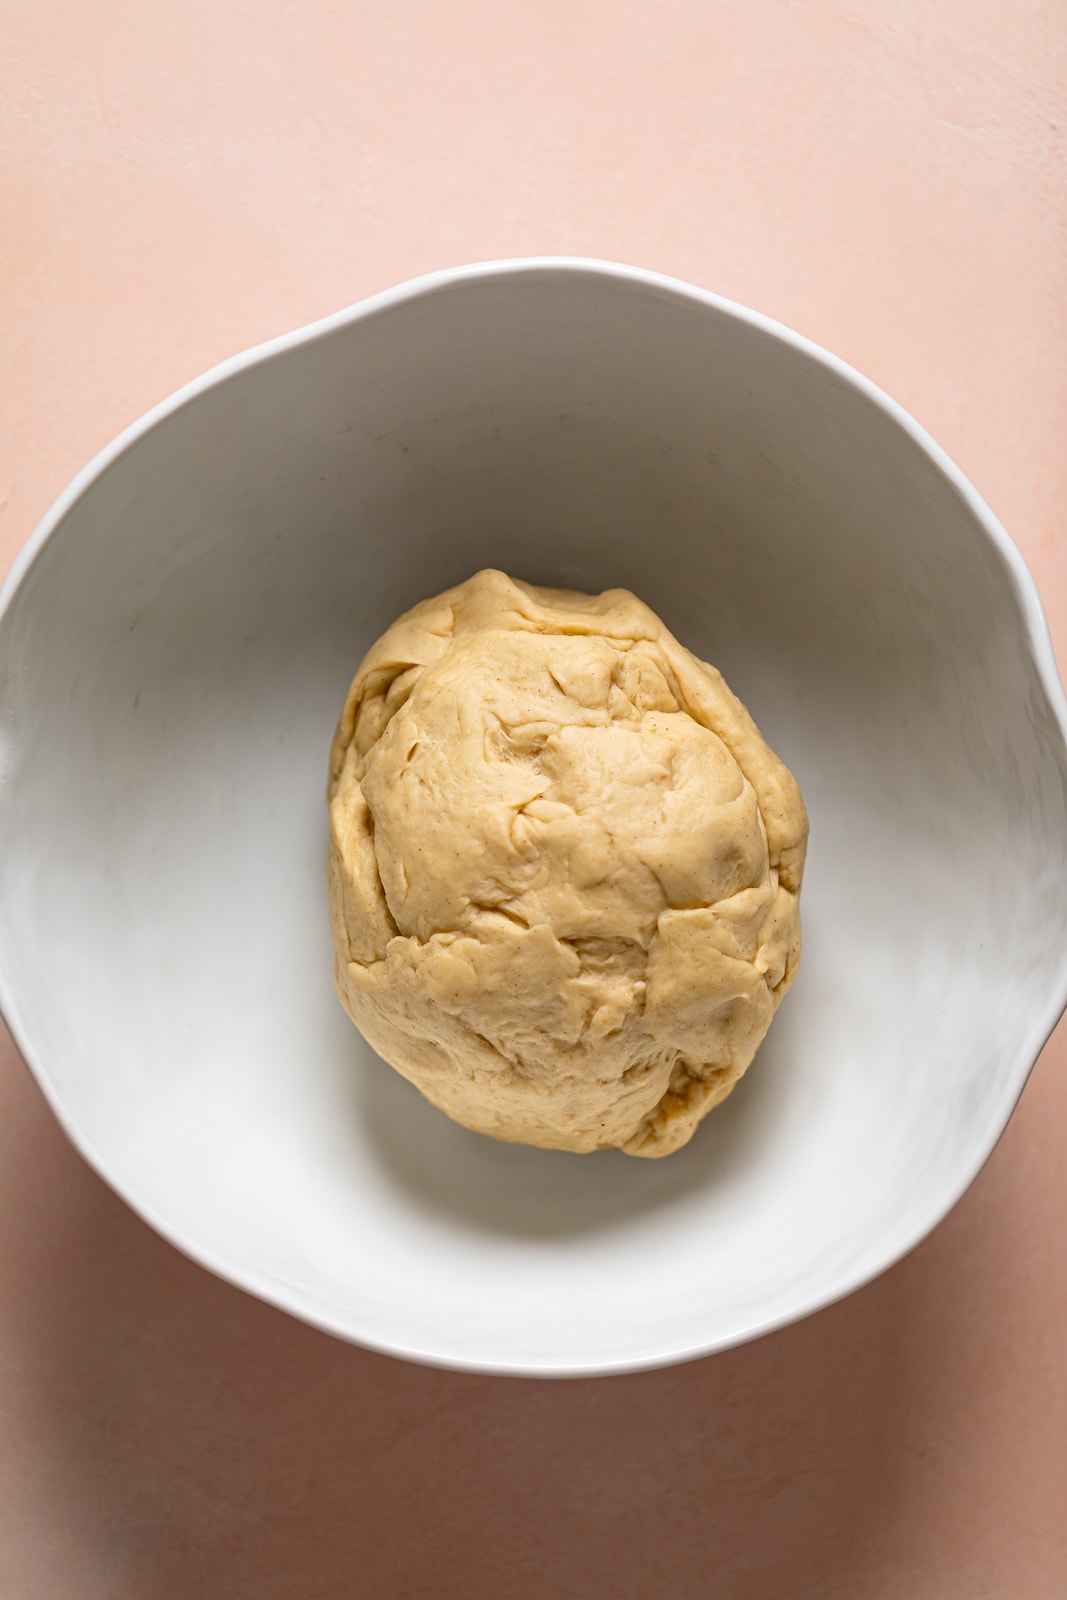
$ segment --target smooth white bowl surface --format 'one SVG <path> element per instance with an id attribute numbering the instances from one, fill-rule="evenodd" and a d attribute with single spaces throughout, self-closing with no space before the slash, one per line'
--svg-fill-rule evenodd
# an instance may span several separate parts
<path id="1" fill-rule="evenodd" d="M 879 1272 L 921 1238 L 958 1198 L 988 1155 L 1067 996 L 1067 715 L 1039 605 L 1018 553 L 955 468 L 911 420 L 862 378 L 786 329 L 683 284 L 605 264 L 554 260 L 493 264 L 420 280 L 225 364 L 131 428 L 75 481 L 40 528 L 4 587 L 0 625 L 0 1003 L 30 1066 L 76 1146 L 172 1242 L 232 1281 L 335 1333 L 398 1354 L 466 1368 L 552 1374 L 632 1369 L 718 1349 L 810 1312 Z M 691 649 L 718 664 L 800 780 L 812 819 L 801 974 L 749 1076 L 683 1152 L 659 1163 L 499 1146 L 449 1123 L 364 1047 L 334 997 L 324 880 L 326 751 L 345 689 L 366 645 L 405 607 L 489 564 L 539 583 L 635 589 Z"/>

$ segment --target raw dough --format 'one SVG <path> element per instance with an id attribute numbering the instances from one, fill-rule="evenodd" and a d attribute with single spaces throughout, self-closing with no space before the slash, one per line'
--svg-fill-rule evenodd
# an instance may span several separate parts
<path id="1" fill-rule="evenodd" d="M 797 968 L 800 946 L 798 903 L 808 823 L 798 787 L 719 674 L 684 650 L 650 609 L 624 589 L 592 595 L 533 587 L 488 570 L 403 615 L 367 653 L 348 692 L 331 753 L 329 886 L 337 987 L 348 1014 L 376 1051 L 454 1120 L 496 1138 L 581 1152 L 610 1147 L 653 1158 L 678 1149 L 746 1071 Z"/>

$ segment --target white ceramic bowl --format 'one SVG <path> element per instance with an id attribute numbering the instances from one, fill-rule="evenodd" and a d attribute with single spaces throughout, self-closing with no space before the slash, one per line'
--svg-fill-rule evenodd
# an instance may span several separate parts
<path id="1" fill-rule="evenodd" d="M 218 1273 L 319 1326 L 385 1351 L 471 1369 L 554 1374 L 630 1369 L 714 1351 L 801 1316 L 867 1281 L 918 1241 L 960 1196 L 990 1152 L 1067 997 L 1067 717 L 1037 596 L 1014 546 L 959 473 L 915 423 L 851 369 L 768 320 L 679 283 L 606 264 L 552 260 L 477 266 L 418 281 L 224 364 L 149 414 L 84 470 L 42 524 L 4 587 L 0 632 L 0 1001 L 18 1043 L 69 1136 L 94 1167 L 169 1240 Z M 693 650 L 718 663 L 802 784 L 812 819 L 801 974 L 748 1078 L 682 1153 L 653 1164 L 611 1153 L 583 1158 L 500 1145 L 451 1125 L 364 1047 L 334 997 L 324 881 L 326 751 L 346 686 L 365 647 L 403 608 L 488 564 L 541 583 L 634 588 Z"/>

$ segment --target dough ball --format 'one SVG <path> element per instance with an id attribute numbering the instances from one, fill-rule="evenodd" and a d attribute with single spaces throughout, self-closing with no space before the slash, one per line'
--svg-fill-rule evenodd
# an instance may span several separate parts
<path id="1" fill-rule="evenodd" d="M 654 1158 L 678 1149 L 746 1071 L 797 968 L 800 946 L 798 903 L 808 825 L 799 789 L 716 670 L 693 658 L 645 605 L 624 589 L 593 596 L 529 586 L 488 570 L 403 615 L 369 651 L 350 687 L 331 752 L 329 889 L 338 991 L 349 1016 L 376 1051 L 455 1121 L 500 1139 L 585 1153 L 607 1147 Z"/>

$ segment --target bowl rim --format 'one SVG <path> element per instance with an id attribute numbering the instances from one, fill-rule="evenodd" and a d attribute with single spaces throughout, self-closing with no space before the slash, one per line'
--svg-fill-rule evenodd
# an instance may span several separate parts
<path id="1" fill-rule="evenodd" d="M 699 310 L 712 311 L 784 344 L 870 402 L 925 455 L 959 496 L 998 555 L 1015 602 L 1025 622 L 1033 667 L 1061 736 L 1060 762 L 1067 773 L 1067 704 L 1038 590 L 1021 554 L 1001 523 L 948 454 L 907 410 L 847 362 L 785 324 L 740 303 L 667 274 L 594 257 L 549 255 L 485 260 L 422 274 L 227 358 L 186 383 L 119 432 L 74 477 L 48 509 L 14 559 L 0 588 L 0 641 L 17 595 L 50 539 L 82 496 L 126 451 L 192 401 L 249 368 L 413 301 L 474 282 L 571 275 L 629 284 Z M 255 1269 L 237 1266 L 182 1231 L 124 1180 L 70 1114 L 37 1052 L 14 991 L 0 967 L 0 1013 L 25 1064 L 69 1142 L 100 1178 L 168 1243 L 211 1273 L 315 1328 L 363 1348 L 437 1368 L 490 1375 L 551 1378 L 606 1376 L 654 1369 L 696 1359 L 739 1345 L 815 1314 L 875 1280 L 911 1252 L 942 1222 L 981 1172 L 1003 1134 L 1040 1053 L 1067 1006 L 1067 949 L 1063 952 L 1059 982 L 1045 1005 L 1022 1031 L 986 1136 L 950 1187 L 949 1197 L 930 1216 L 863 1262 L 840 1271 L 832 1284 L 791 1309 L 753 1321 L 728 1334 L 628 1356 L 571 1360 L 468 1357 L 351 1330 L 342 1317 L 304 1308 L 298 1287 L 271 1281 Z"/>

